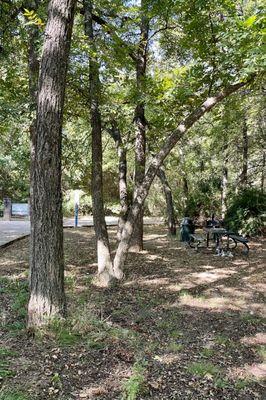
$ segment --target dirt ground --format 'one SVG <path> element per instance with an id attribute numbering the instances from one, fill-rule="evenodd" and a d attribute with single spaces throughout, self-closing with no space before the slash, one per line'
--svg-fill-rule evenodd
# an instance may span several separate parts
<path id="1" fill-rule="evenodd" d="M 133 399 L 219 400 L 251 400 L 264 398 L 266 373 L 265 292 L 265 240 L 255 240 L 250 243 L 250 253 L 248 257 L 238 250 L 232 258 L 216 257 L 213 249 L 202 249 L 198 252 L 185 246 L 176 239 L 168 238 L 165 227 L 145 227 L 145 252 L 129 254 L 123 282 L 108 289 L 96 288 L 91 281 L 97 268 L 94 237 L 92 228 L 65 229 L 66 287 L 69 316 L 66 321 L 53 321 L 50 326 L 33 337 L 25 330 L 26 306 L 28 295 L 28 239 L 24 239 L 0 250 L 0 363 L 0 400 L 93 399 Z M 115 244 L 115 230 L 110 230 L 113 247 Z"/>

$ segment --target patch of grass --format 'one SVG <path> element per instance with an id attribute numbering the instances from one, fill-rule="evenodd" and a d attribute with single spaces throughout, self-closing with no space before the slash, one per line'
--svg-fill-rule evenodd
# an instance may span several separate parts
<path id="1" fill-rule="evenodd" d="M 248 380 L 242 379 L 238 379 L 235 383 L 234 385 L 237 390 L 241 390 L 247 387 L 250 383 Z"/>
<path id="2" fill-rule="evenodd" d="M 5 389 L 7 390 L 1 390 L 0 393 L 0 400 L 30 400 L 30 399 L 27 395 L 20 391 L 16 391 Z"/>
<path id="3" fill-rule="evenodd" d="M 209 358 L 213 356 L 215 352 L 213 349 L 207 348 L 206 347 L 202 349 L 199 354 L 200 354 L 201 357 L 205 358 Z"/>
<path id="4" fill-rule="evenodd" d="M 191 374 L 204 377 L 209 375 L 211 376 L 215 376 L 217 377 L 220 373 L 220 369 L 216 366 L 210 363 L 206 362 L 194 362 L 196 363 L 189 364 L 188 367 L 188 372 L 192 373 Z"/>
<path id="5" fill-rule="evenodd" d="M 94 278 L 94 275 L 92 274 L 87 276 L 84 278 L 84 281 L 85 285 L 89 286 L 90 284 L 91 286 Z"/>
<path id="6" fill-rule="evenodd" d="M 224 346 L 229 347 L 233 346 L 233 344 L 232 340 L 228 337 L 224 335 L 217 335 L 215 338 L 215 342 L 220 345 Z"/>
<path id="7" fill-rule="evenodd" d="M 59 374 L 60 373 L 57 373 L 53 374 L 53 375 L 51 379 L 51 382 L 53 386 L 61 389 L 63 385 L 62 384 L 61 378 Z"/>
<path id="8" fill-rule="evenodd" d="M 7 330 L 8 329 L 10 336 L 15 336 L 20 335 L 22 331 L 26 328 L 26 325 L 25 320 L 23 321 L 15 321 L 6 325 Z"/>
<path id="9" fill-rule="evenodd" d="M 172 342 L 168 345 L 167 349 L 172 352 L 178 352 L 182 350 L 183 349 L 183 345 L 178 343 Z"/>
<path id="10" fill-rule="evenodd" d="M 261 317 L 257 315 L 249 314 L 242 314 L 241 316 L 241 320 L 246 323 L 252 325 L 260 325 L 266 322 L 266 319 Z"/>
<path id="11" fill-rule="evenodd" d="M 77 281 L 75 276 L 71 275 L 73 276 L 65 276 L 64 281 L 67 289 L 71 291 L 72 292 L 74 291 Z"/>
<path id="12" fill-rule="evenodd" d="M 261 358 L 263 362 L 266 362 L 266 345 L 261 345 L 260 347 L 259 345 L 258 351 L 257 349 L 258 354 Z"/>
<path id="13" fill-rule="evenodd" d="M 128 380 L 123 384 L 123 400 L 136 400 L 139 394 L 143 391 L 145 379 L 145 375 L 146 365 L 144 362 L 139 362 L 135 363 L 132 370 L 132 374 Z"/>
<path id="14" fill-rule="evenodd" d="M 27 310 L 26 306 L 28 301 L 28 292 L 24 290 L 18 292 L 16 297 L 12 305 L 12 309 L 17 315 L 19 319 L 25 318 L 27 314 Z"/>
<path id="15" fill-rule="evenodd" d="M 230 387 L 230 384 L 228 380 L 224 378 L 219 377 L 214 380 L 214 385 L 216 388 L 223 389 Z"/>
<path id="16" fill-rule="evenodd" d="M 0 360 L 5 357 L 9 357 L 16 356 L 17 353 L 9 349 L 4 347 L 0 347 Z"/>
<path id="17" fill-rule="evenodd" d="M 12 301 L 11 306 L 12 311 L 16 314 L 17 319 L 24 319 L 27 313 L 27 309 L 26 307 L 28 299 L 28 283 L 26 280 L 12 279 L 12 280 L 5 278 L 1 278 L 0 282 L 1 284 L 1 289 L 2 293 L 6 293 L 10 296 Z"/>
<path id="18" fill-rule="evenodd" d="M 8 349 L 3 347 L 0 347 L 0 380 L 4 379 L 8 377 L 16 375 L 15 374 L 15 372 L 11 369 L 10 368 L 10 362 L 7 358 L 15 355 L 15 353 Z"/>
<path id="19" fill-rule="evenodd" d="M 0 380 L 8 377 L 16 375 L 15 374 L 15 372 L 9 368 L 9 363 L 8 361 L 0 360 Z"/>
<path id="20" fill-rule="evenodd" d="M 55 319 L 50 322 L 48 328 L 54 337 L 54 338 L 58 343 L 59 345 L 66 346 L 70 346 L 75 344 L 79 342 L 81 338 L 81 337 L 77 332 L 73 332 L 67 321 L 60 319 Z M 49 331 L 48 334 L 49 336 Z"/>
<path id="21" fill-rule="evenodd" d="M 119 308 L 112 311 L 112 316 L 114 319 L 118 318 L 118 319 L 123 317 L 127 317 L 131 314 L 132 310 L 131 306 L 129 305 L 122 305 Z M 142 321 L 143 319 L 143 315 L 144 315 L 141 311 L 136 317 L 135 322 Z"/>
<path id="22" fill-rule="evenodd" d="M 183 337 L 183 333 L 181 331 L 177 330 L 172 330 L 169 334 L 171 338 L 176 339 Z"/>

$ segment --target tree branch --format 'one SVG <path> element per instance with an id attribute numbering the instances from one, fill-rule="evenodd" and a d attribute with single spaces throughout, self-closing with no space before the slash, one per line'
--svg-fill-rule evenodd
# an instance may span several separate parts
<path id="1" fill-rule="evenodd" d="M 92 14 L 92 19 L 97 23 L 103 27 L 107 33 L 115 39 L 121 45 L 128 50 L 128 54 L 135 63 L 137 60 L 137 56 L 135 52 L 132 49 L 130 45 L 122 40 L 115 32 L 115 27 L 106 21 L 106 20 L 99 16 L 95 14 Z"/>

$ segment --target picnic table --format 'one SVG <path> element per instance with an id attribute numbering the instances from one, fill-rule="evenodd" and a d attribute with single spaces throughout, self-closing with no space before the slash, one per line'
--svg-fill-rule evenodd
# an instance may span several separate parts
<path id="1" fill-rule="evenodd" d="M 213 235 L 214 239 L 216 242 L 216 248 L 220 248 L 221 238 L 224 236 L 228 237 L 227 238 L 227 243 L 229 239 L 229 233 L 225 228 L 213 227 L 205 227 L 202 229 L 206 232 L 207 236 L 207 248 L 209 247 L 210 235 L 211 234 Z"/>
<path id="2" fill-rule="evenodd" d="M 248 239 L 242 236 L 236 234 L 223 228 L 217 227 L 203 227 L 203 230 L 206 234 L 206 245 L 208 249 L 210 241 L 211 234 L 216 244 L 215 247 L 218 254 L 221 254 L 223 250 L 222 242 L 222 238 L 225 237 L 226 239 L 226 246 L 225 251 L 229 254 L 230 247 L 235 248 L 239 242 L 245 246 L 247 255 L 249 252 Z M 191 240 L 193 241 L 189 243 L 191 247 L 196 247 L 193 245 L 197 245 L 196 246 L 197 251 L 199 247 L 205 240 L 201 235 L 195 234 L 190 234 Z"/>

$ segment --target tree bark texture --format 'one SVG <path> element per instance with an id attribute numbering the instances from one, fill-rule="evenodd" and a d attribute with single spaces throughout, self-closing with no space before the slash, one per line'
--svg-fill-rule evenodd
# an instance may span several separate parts
<path id="1" fill-rule="evenodd" d="M 114 261 L 114 273 L 119 277 L 123 269 L 129 247 L 131 237 L 133 232 L 134 224 L 146 198 L 153 180 L 162 164 L 164 160 L 179 140 L 184 136 L 188 129 L 192 127 L 204 114 L 208 112 L 224 99 L 253 80 L 253 76 L 249 81 L 239 83 L 234 85 L 230 85 L 215 96 L 207 98 L 205 102 L 188 115 L 166 139 L 164 144 L 157 154 L 155 155 L 148 168 L 143 181 L 138 190 L 128 216 L 127 220 L 122 233 L 122 238 L 117 249 Z"/>
<path id="2" fill-rule="evenodd" d="M 222 219 L 224 219 L 227 211 L 227 203 L 228 183 L 228 163 L 229 159 L 228 154 L 228 143 L 225 143 L 223 147 L 223 160 L 222 173 L 221 192 L 221 211 Z"/>
<path id="3" fill-rule="evenodd" d="M 39 27 L 30 25 L 28 29 L 28 82 L 29 90 L 30 110 L 34 116 L 31 123 L 29 127 L 30 137 L 30 155 L 31 159 L 30 168 L 30 182 L 33 182 L 35 149 L 36 141 L 36 121 L 37 99 L 38 87 L 39 65 L 38 53 L 37 48 L 37 44 L 40 34 Z M 31 3 L 27 4 L 27 8 L 37 10 L 40 1 L 36 1 Z M 30 218 L 33 225 L 34 214 L 32 212 L 33 206 L 31 203 L 30 206 Z M 32 200 L 33 200 L 33 187 L 31 184 L 30 191 L 30 204 Z M 34 253 L 33 249 L 30 250 L 30 256 Z M 33 245 L 33 242 L 30 243 Z"/>
<path id="4" fill-rule="evenodd" d="M 122 139 L 121 134 L 116 122 L 112 121 L 111 128 L 109 132 L 113 139 L 115 143 L 116 149 L 118 156 L 118 162 L 119 184 L 119 188 L 120 210 L 120 214 L 118 223 L 117 238 L 120 242 L 123 228 L 126 221 L 129 210 L 128 192 L 127 185 L 127 152 Z"/>
<path id="5" fill-rule="evenodd" d="M 168 231 L 169 235 L 175 236 L 176 234 L 176 219 L 173 201 L 172 193 L 171 188 L 168 182 L 165 172 L 162 167 L 158 170 L 157 174 L 162 184 L 163 189 L 165 197 L 167 209 Z"/>
<path id="6" fill-rule="evenodd" d="M 93 211 L 94 227 L 97 244 L 98 275 L 95 282 L 102 286 L 107 286 L 112 278 L 113 271 L 110 250 L 107 228 L 105 220 L 103 193 L 102 155 L 102 128 L 100 108 L 99 109 L 101 87 L 99 77 L 99 66 L 97 60 L 94 58 L 97 50 L 95 44 L 94 37 L 92 13 L 93 6 L 91 0 L 84 0 L 84 22 L 85 34 L 88 38 L 93 55 L 90 56 L 89 63 L 89 83 L 90 105 L 90 117 L 92 133 L 92 193 Z"/>
<path id="7" fill-rule="evenodd" d="M 32 194 L 31 202 L 33 218 L 31 222 L 31 264 L 30 297 L 28 308 L 28 327 L 33 328 L 47 323 L 50 318 L 64 315 L 66 310 L 64 287 L 64 266 L 61 186 L 61 147 L 63 111 L 66 77 L 68 59 L 74 14 L 75 0 L 51 0 L 48 9 L 48 19 L 45 31 L 45 38 L 41 60 L 38 90 L 35 151 L 31 178 Z"/>
<path id="8" fill-rule="evenodd" d="M 134 120 L 136 128 L 135 149 L 135 179 L 134 198 L 144 178 L 145 174 L 146 150 L 146 125 L 147 125 L 145 117 L 145 103 L 143 99 L 145 90 L 144 91 L 146 74 L 147 56 L 147 45 L 149 30 L 149 21 L 145 13 L 145 4 L 146 0 L 142 0 L 141 4 L 142 14 L 140 28 L 140 40 L 137 53 L 136 64 L 136 81 L 138 97 L 138 103 L 135 109 L 135 113 Z M 131 246 L 135 251 L 139 251 L 143 250 L 143 224 L 144 208 L 143 206 L 135 222 L 133 237 L 131 240 Z"/>
<path id="9" fill-rule="evenodd" d="M 188 181 L 185 170 L 185 160 L 182 143 L 181 142 L 181 146 L 179 146 L 179 155 L 180 173 L 182 181 L 183 196 L 182 199 L 182 205 L 184 213 L 186 214 L 186 211 L 189 194 L 189 186 Z"/>
<path id="10" fill-rule="evenodd" d="M 248 173 L 247 175 L 248 169 L 248 145 L 249 147 L 248 138 L 248 133 L 246 117 L 245 116 L 243 120 L 242 135 L 242 169 L 240 177 L 240 185 L 243 189 L 244 188 L 247 186 L 248 178 Z"/>
<path id="11" fill-rule="evenodd" d="M 266 152 L 264 149 L 263 152 L 262 159 L 262 163 L 261 180 L 261 192 L 264 193 L 265 183 L 265 174 L 266 158 Z"/>

